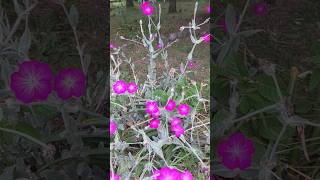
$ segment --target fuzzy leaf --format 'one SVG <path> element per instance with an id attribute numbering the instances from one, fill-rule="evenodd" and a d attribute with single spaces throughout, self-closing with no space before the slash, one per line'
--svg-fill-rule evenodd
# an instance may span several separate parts
<path id="1" fill-rule="evenodd" d="M 311 74 L 311 77 L 309 83 L 309 88 L 310 90 L 314 90 L 320 83 L 320 69 L 318 68 L 312 71 L 314 72 Z"/>
<path id="2" fill-rule="evenodd" d="M 26 27 L 24 32 L 22 36 L 19 41 L 19 51 L 23 52 L 26 56 L 27 55 L 31 45 L 31 36 L 30 29 L 27 27 Z"/>
<path id="3" fill-rule="evenodd" d="M 38 130 L 34 128 L 29 124 L 24 122 L 19 122 L 16 126 L 15 128 L 16 130 L 24 133 L 33 137 L 37 139 L 41 139 L 41 136 Z"/>
<path id="4" fill-rule="evenodd" d="M 71 25 L 72 26 L 75 28 L 75 26 L 76 28 L 79 22 L 79 15 L 78 11 L 74 5 L 72 5 L 69 12 L 69 17 Z"/>
<path id="5" fill-rule="evenodd" d="M 237 24 L 236 23 L 236 13 L 234 7 L 230 4 L 228 4 L 226 11 L 226 23 L 227 29 L 230 34 L 234 34 L 236 29 Z"/>
<path id="6" fill-rule="evenodd" d="M 13 179 L 14 175 L 14 172 L 15 166 L 11 166 L 9 167 L 8 167 L 4 169 L 2 174 L 0 175 L 0 179 L 3 180 L 1 179 L 6 180 Z"/>
<path id="7" fill-rule="evenodd" d="M 245 37 L 249 37 L 253 35 L 262 31 L 264 31 L 262 29 L 258 29 L 256 30 L 249 30 L 243 31 L 238 33 L 239 36 Z"/>

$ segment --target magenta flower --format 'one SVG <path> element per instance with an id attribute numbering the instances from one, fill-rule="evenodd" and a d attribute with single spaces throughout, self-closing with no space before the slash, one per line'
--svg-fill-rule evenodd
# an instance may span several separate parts
<path id="1" fill-rule="evenodd" d="M 176 103 L 171 99 L 170 98 L 166 106 L 165 107 L 166 110 L 169 111 L 173 111 L 175 109 L 176 105 Z"/>
<path id="2" fill-rule="evenodd" d="M 55 89 L 57 93 L 57 94 L 61 99 L 66 100 L 72 97 L 79 97 L 83 95 L 84 95 L 86 87 L 86 79 L 85 74 L 79 69 L 71 68 L 67 68 L 62 70 L 61 70 L 55 78 Z"/>
<path id="3" fill-rule="evenodd" d="M 162 169 L 156 173 L 158 173 L 156 177 L 156 178 L 153 179 L 155 180 L 178 180 L 180 179 L 180 175 L 181 173 L 176 169 L 175 168 L 163 167 L 164 168 L 160 168 Z"/>
<path id="4" fill-rule="evenodd" d="M 119 174 L 118 176 L 116 173 L 110 172 L 110 178 L 108 179 L 113 180 L 120 180 Z"/>
<path id="5" fill-rule="evenodd" d="M 159 175 L 160 175 L 160 170 L 154 170 L 152 174 L 152 178 L 153 180 L 157 180 Z"/>
<path id="6" fill-rule="evenodd" d="M 253 7 L 255 14 L 259 16 L 263 16 L 267 14 L 268 10 L 267 3 L 263 2 L 259 2 L 261 3 L 255 3 L 253 6 Z"/>
<path id="7" fill-rule="evenodd" d="M 11 74 L 10 81 L 10 88 L 14 93 L 17 99 L 25 103 L 29 103 L 39 101 L 43 101 L 47 99 L 53 88 L 53 79 L 54 79 L 52 71 L 48 64 L 35 60 L 26 61 L 19 65 L 18 71 Z"/>
<path id="8" fill-rule="evenodd" d="M 161 123 L 159 119 L 153 119 L 151 120 L 150 120 L 149 124 L 150 128 L 157 129 L 159 127 L 160 123 Z"/>
<path id="9" fill-rule="evenodd" d="M 130 93 L 135 93 L 137 90 L 137 85 L 134 83 L 129 83 L 127 86 L 127 91 Z"/>
<path id="10" fill-rule="evenodd" d="M 193 180 L 194 179 L 193 176 L 190 171 L 187 170 L 185 171 L 182 173 L 181 172 L 180 179 L 181 180 Z"/>
<path id="11" fill-rule="evenodd" d="M 238 168 L 241 170 L 245 170 L 251 166 L 251 163 L 253 155 L 255 151 L 255 148 L 253 142 L 245 137 L 242 133 L 238 132 L 233 134 L 226 139 L 220 141 L 217 148 L 218 154 L 224 166 L 232 170 Z"/>
<path id="12" fill-rule="evenodd" d="M 160 49 L 162 48 L 162 46 L 159 42 L 159 44 L 157 44 L 157 48 Z"/>
<path id="13" fill-rule="evenodd" d="M 191 70 L 194 66 L 194 63 L 190 60 L 189 62 L 188 60 L 188 66 Z"/>
<path id="14" fill-rule="evenodd" d="M 211 8 L 209 3 L 207 7 L 207 11 L 210 15 L 211 11 Z"/>
<path id="15" fill-rule="evenodd" d="M 190 109 L 190 107 L 186 104 L 181 104 L 178 108 L 179 114 L 183 116 L 188 116 Z"/>
<path id="16" fill-rule="evenodd" d="M 183 121 L 179 118 L 175 117 L 173 117 L 170 122 L 171 127 L 172 126 L 175 126 L 181 124 L 182 122 Z"/>
<path id="17" fill-rule="evenodd" d="M 117 128 L 117 124 L 113 121 L 111 120 L 109 125 L 110 135 L 114 135 L 116 132 Z"/>
<path id="18" fill-rule="evenodd" d="M 150 3 L 151 2 L 143 2 L 140 6 L 143 13 L 144 14 L 148 16 L 152 15 L 154 11 L 153 5 L 152 7 Z"/>
<path id="19" fill-rule="evenodd" d="M 210 34 L 206 34 L 201 37 L 205 43 L 210 43 L 211 39 L 211 35 Z"/>
<path id="20" fill-rule="evenodd" d="M 171 132 L 172 130 L 175 134 L 177 138 L 178 136 L 178 138 L 185 133 L 185 132 L 184 128 L 180 125 L 173 125 L 175 126 L 171 126 Z"/>
<path id="21" fill-rule="evenodd" d="M 158 105 L 156 101 L 147 101 L 146 104 L 146 112 L 151 115 L 158 112 L 159 110 Z"/>
<path id="22" fill-rule="evenodd" d="M 114 47 L 113 43 L 110 42 L 109 45 L 110 50 L 111 49 L 115 48 L 115 45 Z"/>
<path id="23" fill-rule="evenodd" d="M 159 109 L 157 109 L 159 110 L 151 114 L 153 118 L 158 118 L 159 117 L 161 113 Z"/>
<path id="24" fill-rule="evenodd" d="M 124 94 L 126 92 L 127 88 L 126 82 L 122 80 L 118 80 L 118 82 L 117 80 L 113 86 L 113 91 L 117 94 Z"/>

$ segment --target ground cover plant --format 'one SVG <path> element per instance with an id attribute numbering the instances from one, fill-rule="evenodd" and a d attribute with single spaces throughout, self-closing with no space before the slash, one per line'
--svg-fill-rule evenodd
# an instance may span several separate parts
<path id="1" fill-rule="evenodd" d="M 46 179 L 50 180 L 63 179 L 106 179 L 109 173 L 105 171 L 107 165 L 109 148 L 107 144 L 106 112 L 105 103 L 107 98 L 105 91 L 109 87 L 105 70 L 98 69 L 93 70 L 89 62 L 96 62 L 99 57 L 98 50 L 91 56 L 92 48 L 86 46 L 83 36 L 83 19 L 76 5 L 60 0 L 48 1 L 14 0 L 12 1 L 1 1 L 0 16 L 0 44 L 1 48 L 0 59 L 0 169 L 0 179 L 8 180 L 15 179 Z M 45 14 L 41 18 L 41 10 L 45 9 L 53 14 Z M 59 17 L 55 16 L 55 10 L 59 11 Z"/>
<path id="2" fill-rule="evenodd" d="M 212 142 L 211 174 L 216 179 L 319 179 L 319 128 L 320 124 L 318 107 L 319 103 L 319 84 L 318 65 L 316 34 L 307 32 L 312 32 L 311 24 L 315 25 L 318 17 L 311 7 L 320 5 L 314 1 L 263 1 L 245 0 L 247 1 L 227 1 L 221 2 L 215 1 L 217 5 L 214 14 L 212 30 L 213 34 L 212 48 L 211 86 L 212 92 L 211 105 L 212 119 L 211 124 Z"/>
<path id="3" fill-rule="evenodd" d="M 193 71 L 194 57 L 200 46 L 205 46 L 209 49 L 210 36 L 208 30 L 203 27 L 209 23 L 208 2 L 202 3 L 201 7 L 197 1 L 193 3 L 188 23 L 174 28 L 178 31 L 187 31 L 189 40 L 188 51 L 184 57 L 175 57 L 183 60 L 176 66 L 169 59 L 170 49 L 179 45 L 178 39 L 169 42 L 161 30 L 166 29 L 162 17 L 164 3 L 151 1 L 138 3 L 139 12 L 143 15 L 137 22 L 139 27 L 135 36 L 127 37 L 120 32 L 116 33 L 111 33 L 111 37 L 115 36 L 110 44 L 111 53 L 110 76 L 110 90 L 111 94 L 110 101 L 111 106 L 110 131 L 111 140 L 110 149 L 110 179 L 209 179 L 209 145 L 210 141 L 209 116 L 209 95 L 208 78 L 204 81 L 197 80 L 190 75 Z M 130 42 L 139 48 L 138 53 L 143 55 L 142 60 L 146 62 L 147 66 L 137 68 L 136 61 L 136 56 L 130 56 L 134 48 L 126 48 Z M 200 9 L 205 10 L 207 18 L 202 21 L 196 18 Z M 205 58 L 209 58 L 209 51 Z"/>

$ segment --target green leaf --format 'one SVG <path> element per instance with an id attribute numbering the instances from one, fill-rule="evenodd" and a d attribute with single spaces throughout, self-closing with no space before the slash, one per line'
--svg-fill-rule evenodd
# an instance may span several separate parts
<path id="1" fill-rule="evenodd" d="M 40 116 L 38 117 L 42 117 L 48 119 L 49 119 L 53 117 L 57 114 L 56 111 L 56 109 L 52 107 L 43 105 L 33 105 L 32 107 L 36 115 Z"/>
<path id="2" fill-rule="evenodd" d="M 311 77 L 309 83 L 309 88 L 311 91 L 315 89 L 320 83 L 320 69 L 318 68 L 316 69 L 314 69 L 311 75 Z"/>
<path id="3" fill-rule="evenodd" d="M 213 132 L 213 138 L 220 138 L 224 136 L 225 131 L 229 129 L 232 125 L 231 123 L 227 122 L 228 118 L 230 117 L 230 113 L 226 111 L 222 110 L 220 111 L 219 111 L 214 115 L 213 120 L 210 126 L 211 126 L 210 128 Z"/>
<path id="4" fill-rule="evenodd" d="M 236 29 L 236 13 L 234 8 L 233 5 L 229 4 L 228 5 L 226 11 L 226 23 L 227 29 L 230 34 L 234 34 Z"/>
<path id="5" fill-rule="evenodd" d="M 158 97 L 161 98 L 160 103 L 163 105 L 165 105 L 168 100 L 169 96 L 165 91 L 160 89 L 156 89 L 153 93 L 153 95 Z"/>
<path id="6" fill-rule="evenodd" d="M 258 85 L 258 90 L 259 94 L 270 101 L 274 102 L 278 101 L 278 95 L 272 79 L 272 78 L 266 75 L 261 75 L 257 77 Z"/>
<path id="7" fill-rule="evenodd" d="M 251 107 L 250 106 L 250 101 L 248 97 L 244 96 L 240 98 L 240 103 L 239 108 L 241 113 L 244 114 L 248 113 L 249 112 Z"/>
<path id="8" fill-rule="evenodd" d="M 69 18 L 71 26 L 75 27 L 73 28 L 77 27 L 77 26 L 79 22 L 79 15 L 78 11 L 74 5 L 72 5 L 69 12 Z"/>
<path id="9" fill-rule="evenodd" d="M 41 139 L 41 135 L 39 131 L 31 126 L 30 124 L 23 122 L 18 122 L 15 128 L 15 130 L 19 131 L 33 137 L 33 138 L 40 139 Z"/>
<path id="10" fill-rule="evenodd" d="M 312 110 L 312 102 L 307 100 L 296 100 L 295 104 L 294 102 L 295 106 L 295 112 L 300 114 L 304 114 L 307 113 Z"/>
<path id="11" fill-rule="evenodd" d="M 259 132 L 261 136 L 269 140 L 275 141 L 280 133 L 283 126 L 276 117 L 269 117 L 266 119 L 262 119 L 262 122 L 259 126 Z M 291 127 L 287 127 L 287 129 L 281 139 L 284 140 L 291 140 L 288 138 L 291 138 L 295 133 L 295 128 Z"/>
<path id="12" fill-rule="evenodd" d="M 2 121 L 4 116 L 3 111 L 3 110 L 0 106 L 0 121 Z"/>

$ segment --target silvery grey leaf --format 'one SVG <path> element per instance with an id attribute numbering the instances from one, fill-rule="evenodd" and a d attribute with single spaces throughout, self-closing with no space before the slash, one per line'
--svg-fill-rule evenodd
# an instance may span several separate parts
<path id="1" fill-rule="evenodd" d="M 22 8 L 18 1 L 17 0 L 13 0 L 15 12 L 19 15 L 23 12 Z"/>
<path id="2" fill-rule="evenodd" d="M 2 121 L 4 117 L 3 110 L 4 109 L 0 108 L 0 121 Z"/>
<path id="3" fill-rule="evenodd" d="M 85 70 L 84 68 L 84 73 L 87 74 L 91 61 L 91 55 L 87 54 L 84 56 L 84 60 L 83 64 L 84 62 L 84 66 Z"/>
<path id="4" fill-rule="evenodd" d="M 2 174 L 0 175 L 0 179 L 6 180 L 13 179 L 14 175 L 15 166 L 12 166 L 8 167 L 4 169 Z"/>
<path id="5" fill-rule="evenodd" d="M 7 60 L 3 60 L 0 62 L 1 68 L 1 74 L 0 78 L 2 79 L 5 84 L 5 87 L 8 88 L 9 84 L 9 77 L 10 79 L 12 69 L 8 61 Z"/>
<path id="6" fill-rule="evenodd" d="M 239 36 L 245 37 L 249 37 L 253 35 L 262 31 L 264 30 L 260 29 L 257 29 L 255 30 L 249 30 L 243 31 L 238 33 Z"/>
<path id="7" fill-rule="evenodd" d="M 227 29 L 230 34 L 234 34 L 236 29 L 237 24 L 236 23 L 236 13 L 234 8 L 233 5 L 229 4 L 228 5 L 226 11 L 226 23 Z"/>
<path id="8" fill-rule="evenodd" d="M 79 22 L 79 15 L 78 11 L 74 5 L 72 5 L 69 12 L 69 19 L 72 27 L 73 26 L 75 28 L 76 28 Z"/>
<path id="9" fill-rule="evenodd" d="M 54 3 L 59 4 L 60 4 L 60 5 L 65 3 L 65 0 L 52 0 Z"/>
<path id="10" fill-rule="evenodd" d="M 31 36 L 30 29 L 26 26 L 25 30 L 21 38 L 20 38 L 18 47 L 19 51 L 24 53 L 27 56 L 29 50 L 31 45 Z M 27 59 L 26 57 L 25 59 Z"/>

